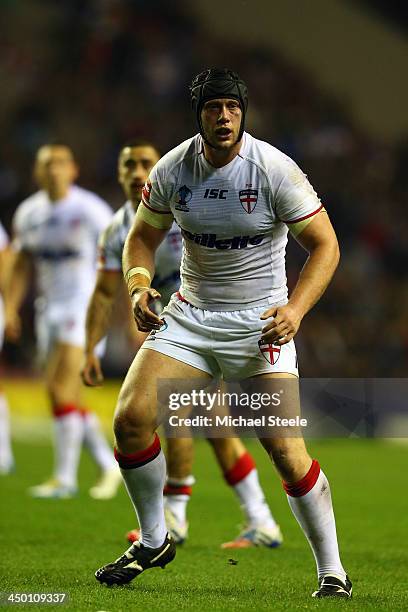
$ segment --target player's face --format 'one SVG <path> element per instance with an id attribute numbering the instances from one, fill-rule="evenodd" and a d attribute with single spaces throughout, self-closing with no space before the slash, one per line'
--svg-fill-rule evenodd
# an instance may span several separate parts
<path id="1" fill-rule="evenodd" d="M 154 147 L 146 145 L 147 146 L 126 147 L 122 150 L 119 158 L 118 169 L 118 179 L 123 189 L 128 200 L 130 200 L 136 208 L 140 202 L 142 194 L 142 190 L 151 170 L 160 158 Z"/>
<path id="2" fill-rule="evenodd" d="M 221 150 L 225 150 L 230 148 L 236 144 L 239 134 L 242 117 L 242 112 L 238 101 L 234 99 L 221 98 L 208 101 L 203 106 L 201 114 L 201 119 L 204 132 L 206 138 L 211 145 L 217 149 Z"/>
<path id="3" fill-rule="evenodd" d="M 78 168 L 74 160 L 72 152 L 69 148 L 61 145 L 55 146 L 47 146 L 41 147 L 37 154 L 34 172 L 35 178 L 39 186 L 46 191 L 53 197 L 64 197 L 69 187 L 76 179 L 78 175 Z"/>

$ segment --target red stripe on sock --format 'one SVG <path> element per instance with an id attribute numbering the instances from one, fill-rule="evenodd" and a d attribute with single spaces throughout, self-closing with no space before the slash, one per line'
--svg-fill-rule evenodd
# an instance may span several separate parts
<path id="1" fill-rule="evenodd" d="M 226 481 L 229 485 L 234 486 L 246 477 L 252 470 L 256 468 L 256 465 L 252 457 L 249 452 L 246 452 L 237 460 L 233 467 L 224 473 L 224 477 Z"/>
<path id="2" fill-rule="evenodd" d="M 122 469 L 131 469 L 143 466 L 157 457 L 161 450 L 160 440 L 156 432 L 153 443 L 148 448 L 129 455 L 121 454 L 115 447 L 114 454 L 116 459 Z"/>
<path id="3" fill-rule="evenodd" d="M 191 496 L 192 492 L 192 488 L 193 487 L 184 485 L 176 486 L 165 485 L 163 492 L 165 496 L 178 495 L 184 495 Z"/>
<path id="4" fill-rule="evenodd" d="M 308 472 L 302 479 L 295 483 L 287 483 L 282 480 L 283 487 L 287 494 L 293 497 L 299 497 L 304 495 L 308 493 L 315 485 L 320 473 L 320 466 L 317 460 L 313 460 L 310 468 Z"/>
<path id="5" fill-rule="evenodd" d="M 78 407 L 74 404 L 63 404 L 59 405 L 54 405 L 52 409 L 53 410 L 53 414 L 55 418 L 60 418 L 65 416 L 68 414 L 79 411 Z"/>

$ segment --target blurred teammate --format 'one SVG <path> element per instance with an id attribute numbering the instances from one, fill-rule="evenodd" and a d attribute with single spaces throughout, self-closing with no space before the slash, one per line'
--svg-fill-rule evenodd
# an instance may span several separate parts
<path id="1" fill-rule="evenodd" d="M 94 349 L 108 330 L 111 309 L 119 288 L 123 286 L 122 253 L 126 238 L 132 224 L 142 196 L 142 190 L 151 170 L 160 158 L 158 151 L 150 142 L 136 141 L 123 146 L 118 161 L 118 177 L 128 201 L 115 215 L 111 223 L 101 236 L 97 282 L 88 309 L 86 327 L 85 360 L 81 376 L 87 385 L 101 384 L 103 377 L 99 360 Z M 262 545 L 276 548 L 282 541 L 282 535 L 272 516 L 259 483 L 255 463 L 238 438 L 216 439 L 210 440 L 226 481 L 234 490 L 244 512 L 247 525 L 235 540 L 224 545 L 229 548 L 243 548 Z M 187 538 L 188 532 L 186 509 L 194 481 L 192 473 L 193 445 L 191 438 L 167 438 L 168 474 L 164 490 L 166 522 L 168 529 L 176 543 L 181 543 Z M 181 236 L 179 227 L 174 223 L 156 252 L 154 285 L 160 293 L 162 303 L 166 306 L 172 294 L 178 290 L 180 282 Z M 128 534 L 131 542 L 139 538 L 138 529 Z M 139 334 L 139 346 L 145 338 L 145 334 Z"/>
<path id="2" fill-rule="evenodd" d="M 293 340 L 302 319 L 324 292 L 338 264 L 339 254 L 337 240 L 329 219 L 307 178 L 292 160 L 276 149 L 244 132 L 245 116 L 248 101 L 246 85 L 236 74 L 224 68 L 204 71 L 194 79 L 191 88 L 192 106 L 196 113 L 200 133 L 169 152 L 153 168 L 124 250 L 123 266 L 138 328 L 155 336 L 154 342 L 146 340 L 131 366 L 120 393 L 114 424 L 117 446 L 116 455 L 141 526 L 142 537 L 119 558 L 95 572 L 98 581 L 109 584 L 127 583 L 146 569 L 166 565 L 176 556 L 174 543 L 167 533 L 163 509 L 162 489 L 167 469 L 156 432 L 157 382 L 160 377 L 189 378 L 223 376 L 227 379 L 241 379 L 247 386 L 249 377 L 261 384 L 274 379 L 292 381 L 292 407 L 298 412 L 296 351 Z M 282 478 L 291 509 L 309 542 L 316 560 L 319 585 L 314 597 L 350 597 L 352 588 L 340 560 L 329 484 L 317 461 L 310 458 L 301 437 L 263 437 L 262 442 Z M 149 309 L 149 302 L 159 294 L 149 286 L 154 273 L 154 252 L 175 220 L 182 229 L 184 244 L 180 296 L 174 296 L 163 314 L 165 321 Z M 285 272 L 285 252 L 288 228 L 309 255 L 289 300 Z"/>
<path id="3" fill-rule="evenodd" d="M 4 475 L 11 472 L 14 465 L 14 461 L 11 446 L 10 434 L 9 413 L 8 404 L 0 383 L 0 475 Z M 11 257 L 7 235 L 1 223 L 0 224 L 0 352 L 2 347 L 4 327 L 4 316 L 2 295 L 5 287 L 6 279 Z"/>
<path id="4" fill-rule="evenodd" d="M 101 471 L 101 480 L 89 491 L 93 497 L 102 499 L 113 496 L 119 484 L 118 471 L 115 466 L 112 452 L 100 430 L 96 415 L 84 409 L 81 402 L 79 374 L 84 344 L 84 327 L 87 303 L 93 287 L 96 271 L 96 254 L 98 237 L 111 220 L 112 212 L 109 206 L 96 195 L 73 184 L 79 173 L 71 149 L 61 143 L 41 147 L 37 153 L 35 165 L 35 180 L 42 189 L 27 199 L 18 207 L 13 220 L 15 257 L 8 286 L 6 308 L 6 333 L 9 339 L 16 341 L 21 333 L 21 324 L 18 312 L 30 283 L 33 263 L 36 278 L 37 296 L 35 303 L 36 329 L 39 352 L 45 363 L 45 378 L 55 423 L 55 467 L 52 479 L 29 490 L 34 497 L 66 498 L 75 494 L 77 489 L 77 468 L 82 444 L 86 445 Z"/>

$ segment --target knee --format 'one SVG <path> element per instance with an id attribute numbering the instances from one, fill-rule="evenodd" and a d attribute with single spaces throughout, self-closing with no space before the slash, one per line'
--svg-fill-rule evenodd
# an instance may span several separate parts
<path id="1" fill-rule="evenodd" d="M 287 481 L 292 482 L 298 480 L 304 476 L 310 464 L 311 460 L 303 444 L 293 443 L 293 439 L 288 438 L 284 440 L 271 440 L 264 444 L 266 450 L 280 475 Z"/>
<path id="2" fill-rule="evenodd" d="M 114 418 L 113 427 L 116 440 L 120 447 L 121 443 L 130 439 L 136 440 L 147 436 L 151 436 L 155 429 L 155 423 L 152 423 L 149 413 L 143 405 L 132 405 L 125 401 L 119 399 L 117 409 Z"/>
<path id="3" fill-rule="evenodd" d="M 69 391 L 64 385 L 57 381 L 49 381 L 47 385 L 47 390 L 53 406 L 59 406 L 74 403 L 74 399 L 69 392 Z"/>

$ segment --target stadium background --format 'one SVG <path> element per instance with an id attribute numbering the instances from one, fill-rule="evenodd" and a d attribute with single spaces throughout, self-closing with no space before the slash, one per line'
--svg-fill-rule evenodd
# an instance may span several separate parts
<path id="1" fill-rule="evenodd" d="M 404 376 L 408 365 L 407 289 L 408 235 L 406 208 L 408 185 L 406 169 L 408 158 L 407 86 L 401 70 L 408 48 L 402 16 L 394 22 L 371 10 L 377 5 L 392 7 L 392 3 L 364 3 L 329 1 L 319 19 L 320 2 L 287 3 L 287 9 L 271 10 L 268 22 L 270 35 L 257 34 L 263 2 L 259 0 L 253 5 L 239 2 L 233 15 L 230 2 L 225 2 L 226 16 L 221 12 L 224 33 L 208 3 L 103 1 L 27 2 L 22 10 L 20 2 L 2 2 L 2 22 L 7 24 L 2 36 L 0 62 L 3 86 L 1 112 L 0 177 L 1 220 L 8 229 L 15 206 L 34 189 L 30 173 L 35 149 L 50 138 L 70 142 L 81 165 L 80 183 L 105 197 L 117 209 L 124 201 L 115 176 L 117 154 L 122 143 L 135 134 L 153 139 L 164 152 L 196 131 L 187 93 L 189 79 L 205 66 L 220 64 L 234 67 L 249 82 L 250 100 L 247 128 L 255 136 L 268 141 L 292 156 L 308 175 L 328 209 L 339 236 L 342 252 L 341 264 L 328 294 L 308 319 L 297 339 L 303 376 Z M 8 364 L 29 366 L 32 357 L 32 338 L 27 324 L 26 343 L 14 352 L 8 347 Z M 303 257 L 301 250 L 290 249 L 288 276 L 293 281 Z M 109 367 L 123 370 L 120 348 L 114 347 Z M 294 29 L 295 46 L 279 32 Z M 298 21 L 302 21 L 303 39 L 297 36 Z M 362 31 L 350 32 L 349 23 L 356 23 Z"/>
<path id="2" fill-rule="evenodd" d="M 315 310 L 308 315 L 297 338 L 300 367 L 305 377 L 406 377 L 408 362 L 408 240 L 407 198 L 408 194 L 408 98 L 406 72 L 408 14 L 402 3 L 377 0 L 321 0 L 279 3 L 261 0 L 234 2 L 142 0 L 32 0 L 23 4 L 8 0 L 1 2 L 0 76 L 3 84 L 0 111 L 0 219 L 9 231 L 12 214 L 19 202 L 34 190 L 31 171 L 35 149 L 48 140 L 65 141 L 73 147 L 81 168 L 80 185 L 96 191 L 118 209 L 124 201 L 116 180 L 116 161 L 120 145 L 135 135 L 154 140 L 164 152 L 196 132 L 187 92 L 190 77 L 210 65 L 225 65 L 239 72 L 249 85 L 250 99 L 247 128 L 256 137 L 267 140 L 294 158 L 308 175 L 327 208 L 337 232 L 342 252 L 341 264 L 328 291 Z M 39 459 L 47 452 L 50 432 L 46 403 L 35 366 L 30 299 L 24 307 L 24 340 L 19 346 L 6 345 L 1 358 L 1 374 L 10 402 L 17 444 L 17 475 L 7 490 L 17 511 L 24 485 L 32 484 L 33 473 L 26 474 L 18 462 L 40 442 Z M 379 481 L 368 477 L 374 464 L 381 486 L 387 479 L 389 496 L 399 481 L 399 470 L 408 464 L 404 450 L 378 442 L 376 447 L 358 447 L 354 460 L 363 466 L 359 482 L 354 482 L 352 498 L 362 515 L 374 507 L 380 515 L 367 520 L 369 527 L 387 547 L 393 519 L 380 495 L 370 504 L 355 492 Z M 107 374 L 121 378 L 131 353 L 120 325 L 121 313 L 117 306 L 105 364 Z M 87 396 L 109 425 L 118 385 L 116 380 Z M 353 471 L 353 452 L 343 442 L 337 447 L 322 446 L 322 454 L 334 473 L 342 465 Z M 288 280 L 292 285 L 305 256 L 293 243 L 288 252 Z M 403 554 L 399 549 L 390 568 L 397 576 Z M 401 542 L 406 536 L 407 522 L 399 522 Z M 348 479 L 338 475 L 338 487 L 348 487 Z M 339 505 L 347 512 L 348 500 L 345 491 Z M 45 476 L 42 465 L 36 464 L 35 477 Z M 377 554 L 373 541 L 368 556 Z M 388 527 L 379 536 L 378 524 Z M 261 473 L 267 462 L 259 458 Z M 403 505 L 393 509 L 401 517 Z M 37 418 L 35 428 L 28 416 Z"/>

